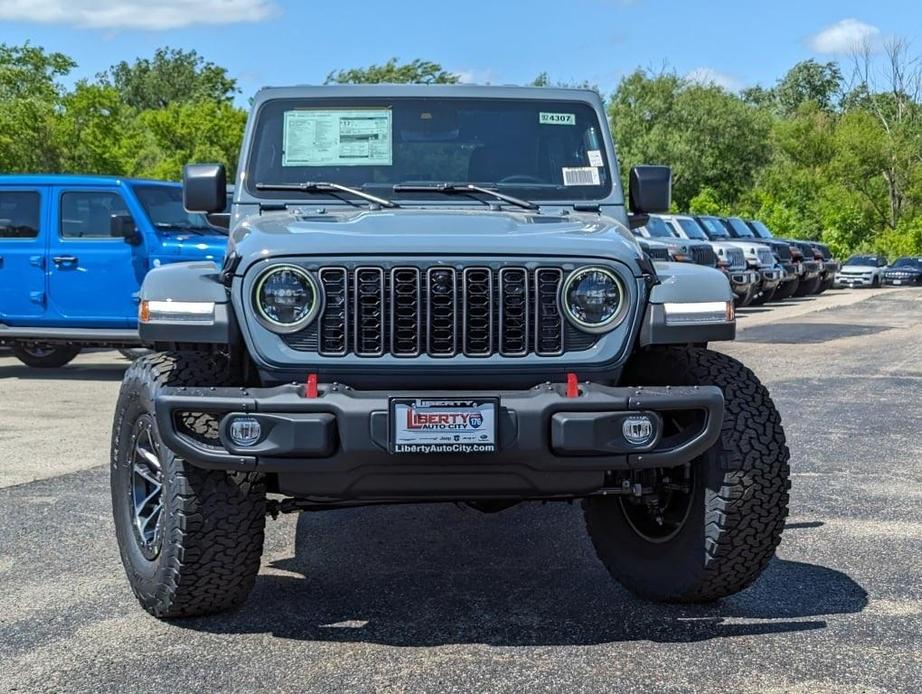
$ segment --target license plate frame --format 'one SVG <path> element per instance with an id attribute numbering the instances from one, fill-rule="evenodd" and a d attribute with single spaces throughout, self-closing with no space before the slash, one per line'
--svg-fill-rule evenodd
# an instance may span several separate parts
<path id="1" fill-rule="evenodd" d="M 500 410 L 499 397 L 483 396 L 456 396 L 442 397 L 420 396 L 395 396 L 388 399 L 388 451 L 394 455 L 420 454 L 425 455 L 471 455 L 495 453 L 498 449 L 498 422 Z"/>

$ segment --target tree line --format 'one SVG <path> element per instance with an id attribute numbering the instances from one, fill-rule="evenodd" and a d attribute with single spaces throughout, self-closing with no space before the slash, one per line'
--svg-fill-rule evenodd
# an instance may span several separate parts
<path id="1" fill-rule="evenodd" d="M 922 255 L 922 62 L 903 41 L 892 41 L 880 55 L 858 50 L 846 63 L 806 61 L 797 64 L 770 87 L 758 86 L 735 93 L 714 84 L 701 84 L 669 71 L 637 70 L 623 78 L 606 101 L 624 172 L 637 163 L 661 163 L 674 167 L 674 210 L 761 218 L 780 235 L 824 240 L 840 257 L 859 251 Z M 160 48 L 150 57 L 117 64 L 92 78 L 64 84 L 77 65 L 69 56 L 26 43 L 20 46 L 0 44 L 0 168 L 4 172 L 67 172 L 177 179 L 185 162 L 218 161 L 235 170 L 247 112 L 233 103 L 241 91 L 226 69 L 203 59 L 197 52 Z M 462 78 L 434 62 L 417 59 L 403 64 L 395 58 L 382 64 L 330 72 L 326 83 L 457 83 Z M 544 72 L 531 83 L 537 86 L 561 85 Z"/>

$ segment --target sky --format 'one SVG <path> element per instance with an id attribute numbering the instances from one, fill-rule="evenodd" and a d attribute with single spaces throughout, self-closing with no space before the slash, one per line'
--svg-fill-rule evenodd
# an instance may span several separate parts
<path id="1" fill-rule="evenodd" d="M 404 61 L 420 58 L 437 62 L 469 83 L 524 84 L 546 70 L 554 81 L 591 82 L 608 95 L 622 76 L 637 68 L 668 69 L 700 81 L 712 81 L 734 90 L 757 84 L 769 87 L 796 62 L 810 58 L 824 61 L 844 58 L 860 40 L 877 47 L 893 36 L 910 40 L 918 53 L 922 51 L 922 4 L 917 0 L 639 0 L 457 0 L 453 2 L 409 0 L 0 0 L 0 43 L 17 44 L 27 42 L 70 55 L 79 65 L 72 78 L 91 77 L 117 62 L 151 55 L 158 46 L 197 50 L 204 58 L 227 68 L 241 90 L 241 104 L 261 86 L 322 83 L 329 71 L 384 62 L 393 55 Z"/>

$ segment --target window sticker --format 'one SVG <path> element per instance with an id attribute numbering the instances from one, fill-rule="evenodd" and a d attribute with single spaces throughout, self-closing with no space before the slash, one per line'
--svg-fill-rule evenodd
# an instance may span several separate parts
<path id="1" fill-rule="evenodd" d="M 539 112 L 539 124 L 546 125 L 567 125 L 572 126 L 576 125 L 575 113 L 565 113 Z"/>
<path id="2" fill-rule="evenodd" d="M 595 167 L 562 167 L 563 182 L 564 186 L 575 186 L 600 185 L 599 169 Z"/>
<path id="3" fill-rule="evenodd" d="M 603 159 L 600 150 L 588 150 L 587 153 L 590 166 L 595 167 L 603 167 Z"/>
<path id="4" fill-rule="evenodd" d="M 388 109 L 370 109 L 303 109 L 288 111 L 284 113 L 282 167 L 341 166 L 392 166 L 392 112 Z"/>

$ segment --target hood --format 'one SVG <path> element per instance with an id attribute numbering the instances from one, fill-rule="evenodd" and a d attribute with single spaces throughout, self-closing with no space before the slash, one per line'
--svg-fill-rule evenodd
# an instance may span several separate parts
<path id="1" fill-rule="evenodd" d="M 178 256 L 186 260 L 213 260 L 219 264 L 223 258 L 228 244 L 228 236 L 221 234 L 180 233 L 159 236 L 161 244 L 161 250 L 164 255 Z"/>
<path id="2" fill-rule="evenodd" d="M 863 273 L 870 272 L 878 270 L 884 270 L 884 268 L 879 267 L 875 266 L 861 265 L 843 265 L 840 270 L 840 272 L 847 273 L 852 272 L 856 272 Z"/>
<path id="3" fill-rule="evenodd" d="M 627 229 L 614 218 L 586 213 L 552 214 L 524 211 L 492 211 L 476 208 L 466 209 L 415 208 L 303 214 L 296 210 L 251 216 L 236 226 L 232 234 L 231 248 L 243 258 L 240 270 L 267 256 L 364 256 L 420 254 L 439 256 L 450 255 L 536 255 L 601 257 L 623 260 L 639 275 L 640 249 Z"/>
<path id="4" fill-rule="evenodd" d="M 739 239 L 735 239 L 733 240 L 721 241 L 720 243 L 739 248 L 748 254 L 756 254 L 759 248 L 766 248 L 771 249 L 771 246 L 761 241 L 746 241 Z"/>

